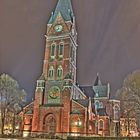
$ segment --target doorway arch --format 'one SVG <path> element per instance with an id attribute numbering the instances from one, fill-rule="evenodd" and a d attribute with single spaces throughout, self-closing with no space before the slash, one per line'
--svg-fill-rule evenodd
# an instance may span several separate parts
<path id="1" fill-rule="evenodd" d="M 45 132 L 50 133 L 55 133 L 56 131 L 56 119 L 54 115 L 52 114 L 47 114 L 44 119 L 43 124 L 43 128 Z"/>

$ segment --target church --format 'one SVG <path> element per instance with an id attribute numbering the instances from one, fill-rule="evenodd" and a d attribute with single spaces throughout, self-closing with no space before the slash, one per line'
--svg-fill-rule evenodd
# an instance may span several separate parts
<path id="1" fill-rule="evenodd" d="M 102 84 L 99 73 L 95 79 L 94 85 L 88 86 L 81 86 L 77 84 L 76 73 L 76 63 L 77 49 L 78 45 L 77 42 L 76 19 L 72 6 L 71 0 L 58 0 L 56 7 L 52 13 L 47 25 L 47 31 L 45 37 L 46 42 L 44 55 L 43 66 L 43 70 L 41 75 L 37 81 L 36 85 L 34 101 L 29 104 L 30 105 L 25 106 L 20 114 L 22 122 L 21 123 L 21 129 L 24 136 L 51 135 L 50 134 L 59 136 L 63 135 L 80 136 L 117 136 L 119 133 L 120 107 L 120 101 L 118 100 L 111 99 L 110 95 L 111 93 L 110 88 L 110 84 Z"/>

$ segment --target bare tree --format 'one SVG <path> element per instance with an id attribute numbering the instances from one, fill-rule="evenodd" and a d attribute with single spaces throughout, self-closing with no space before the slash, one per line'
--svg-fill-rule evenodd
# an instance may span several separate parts
<path id="1" fill-rule="evenodd" d="M 130 119 L 128 118 L 134 118 L 136 119 L 139 130 L 140 130 L 140 118 L 139 120 L 140 116 L 140 70 L 138 70 L 132 73 L 133 74 L 128 75 L 124 81 L 123 86 L 119 91 L 118 89 L 116 96 L 117 94 L 117 98 L 118 96 L 121 102 L 121 105 L 122 115 L 127 118 L 128 122 L 127 121 L 128 125 L 128 130 L 129 128 L 130 123 L 129 121 Z M 130 133 L 130 130 L 129 131 Z"/>
<path id="2" fill-rule="evenodd" d="M 13 133 L 14 131 L 15 124 L 14 126 L 15 118 L 15 116 L 16 112 L 20 110 L 22 106 L 25 101 L 26 94 L 24 90 L 20 89 L 19 85 L 16 80 L 13 79 L 13 78 L 6 74 L 2 74 L 1 76 L 0 74 L 0 111 L 1 115 L 0 113 L 1 119 L 1 134 L 5 133 L 4 132 L 4 130 L 5 120 L 6 120 L 8 116 L 7 114 L 10 112 L 11 112 L 12 116 L 9 117 L 12 117 L 13 121 Z"/>

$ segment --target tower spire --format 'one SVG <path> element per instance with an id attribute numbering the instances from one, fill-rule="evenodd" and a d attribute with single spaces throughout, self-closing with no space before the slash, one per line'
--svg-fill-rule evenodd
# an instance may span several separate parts
<path id="1" fill-rule="evenodd" d="M 51 16 L 51 17 L 48 23 L 50 24 L 54 24 L 53 23 L 58 15 L 60 13 L 62 17 L 63 17 L 65 21 L 72 21 L 74 16 L 72 7 L 71 0 L 58 0 L 56 7 L 52 15 Z"/>
<path id="2" fill-rule="evenodd" d="M 97 86 L 102 85 L 99 74 L 98 72 L 97 75 L 94 85 L 95 86 Z"/>

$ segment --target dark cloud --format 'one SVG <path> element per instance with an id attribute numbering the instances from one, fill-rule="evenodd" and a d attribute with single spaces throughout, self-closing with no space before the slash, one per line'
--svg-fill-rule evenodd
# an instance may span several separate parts
<path id="1" fill-rule="evenodd" d="M 122 82 L 126 75 L 136 69 L 140 68 L 140 38 L 139 40 L 140 32 L 140 0 L 73 0 L 74 14 L 75 12 L 76 17 L 78 33 L 78 60 L 77 58 L 78 66 L 78 71 L 77 78 L 80 84 L 85 85 L 90 85 L 94 82 L 97 72 L 99 72 L 104 83 L 105 82 L 110 82 L 113 90 L 112 89 L 114 95 L 115 90 L 121 86 Z M 44 36 L 46 29 L 47 22 L 50 16 L 51 12 L 54 8 L 57 0 L 0 0 L 0 73 L 6 72 L 10 74 L 17 79 L 22 87 L 25 88 L 28 93 L 30 99 L 32 96 L 34 91 L 36 79 L 38 78 L 41 73 L 42 69 L 42 64 L 44 56 L 44 52 L 45 40 Z"/>

